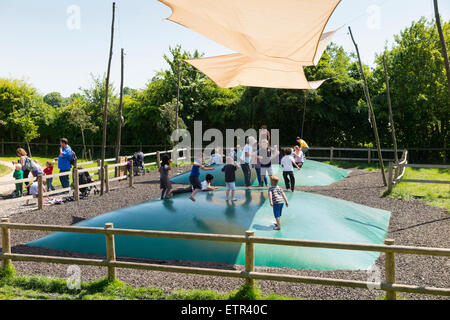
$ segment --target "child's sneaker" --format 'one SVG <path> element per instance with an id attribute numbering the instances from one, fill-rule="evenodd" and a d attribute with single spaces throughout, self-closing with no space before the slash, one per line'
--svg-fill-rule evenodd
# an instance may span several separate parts
<path id="1" fill-rule="evenodd" d="M 278 225 L 276 225 L 273 229 L 274 230 L 278 230 L 276 231 L 281 230 L 281 227 Z"/>

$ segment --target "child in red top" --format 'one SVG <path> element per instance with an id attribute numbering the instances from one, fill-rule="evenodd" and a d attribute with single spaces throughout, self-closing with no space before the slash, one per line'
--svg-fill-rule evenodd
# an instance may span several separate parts
<path id="1" fill-rule="evenodd" d="M 46 163 L 46 167 L 43 171 L 45 175 L 51 175 L 53 174 L 54 162 L 56 161 L 52 160 L 54 161 L 47 161 Z M 52 184 L 53 178 L 48 178 L 46 179 L 47 189 L 48 191 L 53 190 L 55 190 L 54 186 Z"/>

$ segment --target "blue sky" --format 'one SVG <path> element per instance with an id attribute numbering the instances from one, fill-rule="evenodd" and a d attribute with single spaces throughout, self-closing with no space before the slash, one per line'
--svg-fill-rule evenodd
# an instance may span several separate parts
<path id="1" fill-rule="evenodd" d="M 44 94 L 53 91 L 58 91 L 66 96 L 90 85 L 90 73 L 100 75 L 106 71 L 109 43 L 112 1 L 102 0 L 42 0 L 38 1 L 22 0 L 0 0 L 0 77 L 12 77 L 26 80 Z M 172 11 L 156 0 L 117 0 L 117 16 L 116 33 L 112 71 L 112 80 L 117 86 L 120 80 L 120 48 L 124 46 L 126 53 L 125 85 L 134 88 L 142 88 L 153 75 L 162 68 L 166 67 L 162 55 L 167 52 L 170 45 L 180 44 L 187 50 L 197 49 L 209 56 L 227 54 L 229 50 L 192 31 L 166 20 Z M 376 53 L 382 52 L 386 43 L 392 44 L 393 36 L 422 16 L 429 18 L 434 17 L 432 0 L 343 0 L 329 22 L 327 31 L 346 26 L 337 33 L 334 42 L 353 52 L 353 45 L 347 33 L 347 25 L 351 26 L 355 37 L 359 45 L 364 63 L 372 64 Z M 71 30 L 67 26 L 67 21 L 70 16 L 67 12 L 68 8 L 74 5 L 80 7 L 80 28 Z M 439 0 L 439 4 L 442 17 L 448 21 L 450 15 L 450 1 Z"/>

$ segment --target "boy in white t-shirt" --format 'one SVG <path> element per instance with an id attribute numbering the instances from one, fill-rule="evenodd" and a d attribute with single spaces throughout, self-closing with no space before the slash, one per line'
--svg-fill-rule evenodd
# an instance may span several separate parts
<path id="1" fill-rule="evenodd" d="M 218 187 L 211 186 L 211 183 L 213 183 L 214 178 L 211 174 L 207 174 L 204 181 L 202 182 L 201 183 L 201 191 L 206 192 L 210 191 L 214 191 L 218 189 Z"/>
<path id="2" fill-rule="evenodd" d="M 295 179 L 293 171 L 293 167 L 295 166 L 300 171 L 300 167 L 296 164 L 294 157 L 292 155 L 292 150 L 291 148 L 287 148 L 283 150 L 285 155 L 281 160 L 281 164 L 283 167 L 283 176 L 286 188 L 286 191 L 290 189 L 293 193 L 294 192 L 295 186 Z"/>
<path id="3" fill-rule="evenodd" d="M 211 155 L 210 165 L 219 164 L 223 164 L 223 156 L 219 148 L 217 148 L 216 150 L 215 148 L 214 154 Z"/>
<path id="4" fill-rule="evenodd" d="M 33 198 L 37 198 L 38 194 L 38 182 L 36 181 L 26 186 L 28 189 L 28 193 L 29 195 L 33 195 Z M 43 193 L 47 192 L 45 186 L 46 182 L 44 179 L 43 184 Z M 30 200 L 27 200 L 26 203 L 26 205 L 28 205 Z M 51 199 L 47 196 L 46 199 L 49 200 Z"/>

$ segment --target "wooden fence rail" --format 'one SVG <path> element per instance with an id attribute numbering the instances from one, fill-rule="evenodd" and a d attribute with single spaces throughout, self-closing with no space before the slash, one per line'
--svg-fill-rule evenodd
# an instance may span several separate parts
<path id="1" fill-rule="evenodd" d="M 324 156 L 320 157 L 314 156 L 307 156 L 308 159 L 315 160 L 327 160 L 331 162 L 334 161 L 353 161 L 366 162 L 370 163 L 379 161 L 379 159 L 375 157 L 372 157 L 372 153 L 377 152 L 377 149 L 367 148 L 350 148 L 328 147 L 310 147 L 309 150 L 312 151 L 329 151 L 329 156 Z M 336 157 L 336 152 L 340 152 L 338 151 L 353 152 L 359 153 L 364 152 L 367 156 L 365 157 Z M 382 149 L 381 152 L 388 152 L 393 153 L 396 151 L 393 149 Z M 407 150 L 399 150 L 396 152 L 402 152 L 403 154 L 407 153 Z M 392 161 L 395 159 L 382 159 L 387 162 Z"/>
<path id="2" fill-rule="evenodd" d="M 403 246 L 394 245 L 394 240 L 386 239 L 384 245 L 363 244 L 287 239 L 279 239 L 254 236 L 254 231 L 247 231 L 244 236 L 234 235 L 206 234 L 124 229 L 115 229 L 112 223 L 106 223 L 104 228 L 94 227 L 61 226 L 49 225 L 33 225 L 10 223 L 9 218 L 2 218 L 0 225 L 2 232 L 2 251 L 0 257 L 3 261 L 3 267 L 5 268 L 11 265 L 12 261 L 29 261 L 45 263 L 73 264 L 106 267 L 108 279 L 112 280 L 116 278 L 116 268 L 123 268 L 169 272 L 225 277 L 240 278 L 245 279 L 246 285 L 254 285 L 254 280 L 266 280 L 332 286 L 338 286 L 367 289 L 374 289 L 386 291 L 386 299 L 395 300 L 397 292 L 450 296 L 450 288 L 439 288 L 395 283 L 395 254 L 406 254 L 440 256 L 450 257 L 450 249 Z M 385 282 L 374 282 L 312 277 L 258 272 L 254 272 L 255 251 L 254 244 L 265 244 L 335 249 L 384 252 L 386 256 L 385 269 Z M 245 271 L 162 265 L 155 264 L 121 261 L 117 261 L 115 249 L 115 235 L 210 241 L 241 243 L 245 244 Z M 98 234 L 105 234 L 106 259 L 74 258 L 11 253 L 10 230 L 25 230 Z"/>
<path id="3" fill-rule="evenodd" d="M 96 186 L 101 184 L 101 179 L 105 178 L 105 192 L 109 192 L 109 183 L 129 179 L 129 187 L 132 187 L 134 183 L 133 172 L 133 161 L 130 162 L 130 166 L 131 170 L 128 176 L 109 178 L 109 173 L 116 172 L 116 168 L 125 167 L 129 164 L 125 163 L 116 163 L 110 164 L 110 162 L 116 162 L 116 158 L 111 158 L 109 159 L 105 159 L 105 162 L 109 162 L 103 169 L 100 165 L 100 160 L 81 162 L 71 171 L 49 175 L 45 175 L 42 179 L 47 179 L 72 175 L 73 184 L 73 188 L 65 188 L 52 191 L 43 192 L 43 180 L 40 182 L 39 177 L 27 178 L 27 179 L 4 181 L 6 182 L 0 182 L 0 186 L 7 185 L 13 185 L 21 183 L 34 183 L 37 179 L 39 193 L 37 199 L 39 210 L 43 209 L 44 205 L 43 197 L 53 195 L 73 192 L 74 200 L 79 201 L 79 189 Z M 91 172 L 96 171 L 94 175 L 98 175 L 100 180 L 88 184 L 80 185 L 78 179 L 78 174 L 85 172 Z M 156 156 L 156 162 L 147 163 L 144 165 L 160 165 L 160 157 L 161 155 L 173 152 L 174 150 L 170 150 L 158 151 L 144 154 L 144 157 Z M 34 196 L 25 196 L 23 197 L 6 200 L 2 200 L 1 203 L 6 205 L 18 202 L 30 201 Z M 99 164 L 95 167 L 81 169 L 79 167 L 95 163 Z M 186 157 L 178 157 L 176 161 L 190 159 L 190 155 Z M 189 149 L 185 148 L 183 149 L 179 149 L 178 152 L 186 151 Z M 133 156 L 127 156 L 127 159 L 131 159 Z"/>
<path id="4" fill-rule="evenodd" d="M 36 178 L 32 178 L 2 182 L 0 185 L 7 185 L 28 182 L 35 182 L 37 178 L 38 187 L 37 204 L 38 210 L 42 210 L 44 207 L 44 197 L 56 194 L 61 194 L 73 192 L 74 201 L 80 201 L 80 189 L 85 188 L 93 187 L 101 184 L 101 179 L 87 184 L 79 184 L 79 174 L 82 173 L 95 171 L 99 175 L 100 179 L 104 176 L 106 188 L 106 192 L 109 192 L 110 181 L 111 182 L 119 181 L 127 179 L 129 180 L 129 187 L 132 187 L 134 183 L 133 174 L 134 176 L 133 167 L 133 161 L 131 161 L 131 165 L 128 171 L 128 176 L 110 178 L 108 173 L 113 173 L 115 170 L 108 170 L 111 168 L 127 167 L 128 163 L 106 164 L 104 168 L 99 166 L 95 167 L 79 169 L 79 167 L 74 167 L 72 171 L 65 172 L 51 175 L 40 175 Z M 73 187 L 64 188 L 51 191 L 48 190 L 44 193 L 44 179 L 48 179 L 62 176 L 72 176 L 73 182 Z M 7 200 L 3 200 L 1 203 L 6 205 L 17 202 L 27 201 L 33 199 L 33 196 L 25 196 L 23 197 Z"/>
<path id="5" fill-rule="evenodd" d="M 403 179 L 404 174 L 406 168 L 414 168 L 437 169 L 446 169 L 450 170 L 450 165 L 440 165 L 418 164 L 409 164 L 406 162 L 396 164 L 390 161 L 389 166 L 388 190 L 387 188 L 388 193 L 392 192 L 394 185 L 401 183 L 416 183 L 439 184 L 450 184 L 450 181 L 446 180 L 434 180 L 412 179 Z M 402 172 L 400 175 L 399 172 L 402 168 Z"/>

